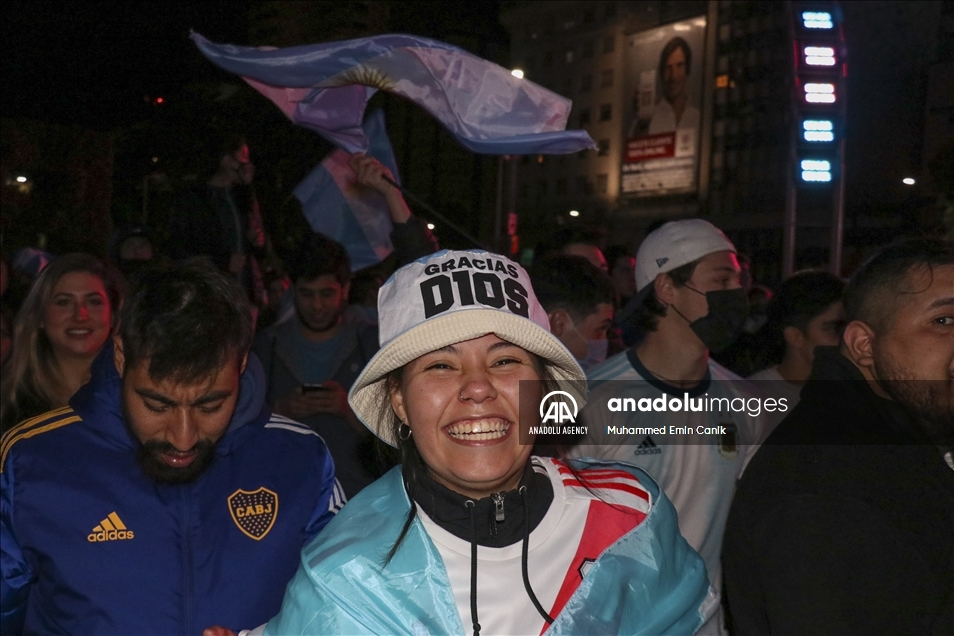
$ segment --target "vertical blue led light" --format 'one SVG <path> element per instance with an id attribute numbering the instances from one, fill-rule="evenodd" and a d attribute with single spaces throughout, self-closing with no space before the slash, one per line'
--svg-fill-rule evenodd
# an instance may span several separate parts
<path id="1" fill-rule="evenodd" d="M 801 176 L 802 180 L 808 182 L 830 182 L 832 178 L 830 161 L 814 159 L 801 160 L 800 166 L 802 171 Z"/>
<path id="2" fill-rule="evenodd" d="M 801 14 L 804 27 L 808 29 L 833 29 L 834 26 L 831 14 L 828 12 L 814 12 L 806 11 Z"/>
<path id="3" fill-rule="evenodd" d="M 834 139 L 834 128 L 832 120 L 804 120 L 802 124 L 803 132 L 802 130 L 803 140 L 811 142 L 832 142 Z"/>

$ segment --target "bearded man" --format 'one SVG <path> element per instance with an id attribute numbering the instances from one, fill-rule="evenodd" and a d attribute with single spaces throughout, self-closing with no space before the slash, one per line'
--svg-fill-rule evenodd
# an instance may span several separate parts
<path id="1" fill-rule="evenodd" d="M 326 525 L 345 502 L 326 445 L 310 428 L 271 413 L 265 403 L 264 374 L 257 359 L 249 354 L 253 333 L 250 304 L 237 282 L 208 265 L 194 264 L 142 273 L 122 311 L 117 335 L 93 363 L 91 378 L 66 407 L 26 421 L 9 431 L 2 440 L 0 486 L 0 617 L 3 633 L 136 634 L 195 634 L 208 624 L 244 625 L 269 619 L 279 610 L 285 585 L 297 569 L 300 549 Z"/>
<path id="2" fill-rule="evenodd" d="M 851 278 L 845 293 L 846 326 L 840 347 L 819 347 L 799 404 L 772 434 L 752 460 L 739 485 L 730 513 L 723 551 L 726 591 L 736 634 L 948 634 L 954 625 L 954 292 L 954 245 L 946 240 L 910 239 L 880 250 Z"/>

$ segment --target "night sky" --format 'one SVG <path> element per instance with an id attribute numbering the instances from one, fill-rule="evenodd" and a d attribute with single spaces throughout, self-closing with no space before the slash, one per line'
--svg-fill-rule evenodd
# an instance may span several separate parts
<path id="1" fill-rule="evenodd" d="M 0 110 L 4 117 L 25 118 L 104 129 L 128 124 L 146 118 L 150 107 L 143 96 L 168 95 L 174 97 L 184 82 L 214 76 L 220 72 L 202 58 L 188 36 L 191 28 L 216 41 L 244 43 L 248 28 L 248 2 L 41 2 L 8 1 L 1 4 L 0 36 L 3 87 Z"/>

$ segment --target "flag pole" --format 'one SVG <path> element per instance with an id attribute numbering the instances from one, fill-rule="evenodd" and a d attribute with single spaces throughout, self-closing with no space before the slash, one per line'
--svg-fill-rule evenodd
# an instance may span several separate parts
<path id="1" fill-rule="evenodd" d="M 435 209 L 408 190 L 404 188 L 387 176 L 383 174 L 383 179 L 396 188 L 405 196 L 410 199 L 426 211 L 427 213 L 451 228 L 478 247 L 485 250 L 493 252 L 494 250 L 490 249 L 482 242 L 475 238 L 439 213 Z"/>

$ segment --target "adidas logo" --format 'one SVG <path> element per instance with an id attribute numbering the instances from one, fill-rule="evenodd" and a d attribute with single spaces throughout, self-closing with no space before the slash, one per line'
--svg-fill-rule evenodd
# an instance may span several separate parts
<path id="1" fill-rule="evenodd" d="M 642 455 L 661 454 L 662 450 L 657 445 L 650 436 L 647 436 L 639 445 L 634 452 L 634 455 Z"/>
<path id="2" fill-rule="evenodd" d="M 115 540 L 126 540 L 134 538 L 134 533 L 126 527 L 115 511 L 113 511 L 94 528 L 87 538 L 89 542 L 101 542 Z"/>

